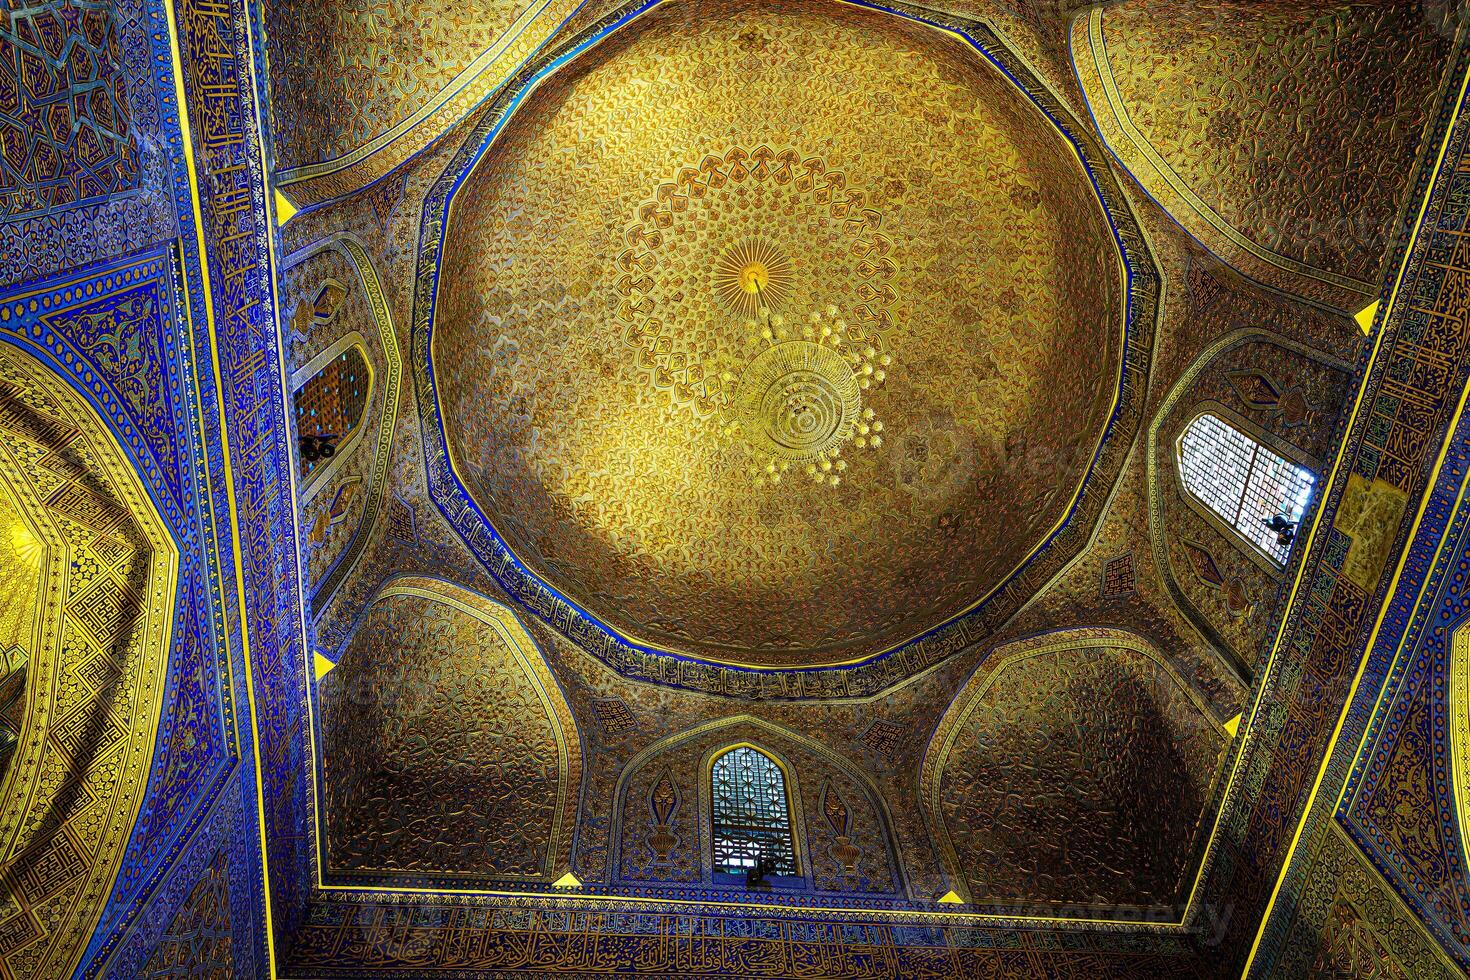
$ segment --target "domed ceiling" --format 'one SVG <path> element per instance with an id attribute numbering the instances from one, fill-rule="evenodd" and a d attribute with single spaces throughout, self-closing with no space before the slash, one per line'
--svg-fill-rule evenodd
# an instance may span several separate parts
<path id="1" fill-rule="evenodd" d="M 898 17 L 844 5 L 749 4 L 707 15 L 675 3 L 645 15 L 530 92 L 453 194 L 440 262 L 430 357 L 449 454 L 470 497 L 526 570 L 627 641 L 708 661 L 758 666 L 818 666 L 859 661 L 933 629 L 974 607 L 1017 571 L 1066 518 L 1097 453 L 1119 396 L 1128 305 L 1124 263 L 1106 211 L 1073 143 L 1012 79 L 959 39 Z"/>

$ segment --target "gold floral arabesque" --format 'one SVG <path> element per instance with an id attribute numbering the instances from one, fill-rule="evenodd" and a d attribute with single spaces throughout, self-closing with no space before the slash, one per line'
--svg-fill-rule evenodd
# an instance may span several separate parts
<path id="1" fill-rule="evenodd" d="M 876 232 L 884 219 L 861 192 L 847 190 L 847 177 L 818 158 L 762 145 L 751 151 L 734 146 L 722 156 L 706 155 L 698 167 L 685 167 L 674 182 L 660 184 L 625 235 L 629 246 L 618 257 L 618 316 L 625 323 L 624 342 L 639 351 L 635 369 L 648 383 L 701 416 L 718 419 L 724 436 L 741 437 L 756 459 L 748 470 L 758 486 L 775 485 L 796 465 L 815 482 L 838 486 L 848 463 L 840 458 L 844 445 L 875 449 L 882 445 L 882 424 L 872 407 L 863 405 L 863 392 L 882 384 L 893 357 L 883 351 L 883 336 L 893 325 L 890 309 L 898 297 L 891 282 L 897 271 L 890 240 Z M 729 352 L 678 350 L 668 320 L 682 312 L 677 302 L 660 317 L 655 293 L 663 266 L 660 251 L 682 237 L 705 238 L 711 228 L 733 223 L 759 229 L 724 247 L 712 264 L 707 285 L 731 317 L 741 317 L 757 353 L 738 364 L 720 369 Z M 851 325 L 835 302 L 810 313 L 799 333 L 783 313 L 798 285 L 799 267 L 765 225 L 800 210 L 832 226 L 828 233 L 848 239 L 855 283 Z M 754 208 L 739 189 L 748 182 L 786 188 L 795 193 L 760 200 Z M 806 293 L 821 289 L 823 284 L 807 282 Z"/>

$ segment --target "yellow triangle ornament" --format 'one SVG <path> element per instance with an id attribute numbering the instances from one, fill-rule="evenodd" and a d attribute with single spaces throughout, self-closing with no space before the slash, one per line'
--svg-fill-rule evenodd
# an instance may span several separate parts
<path id="1" fill-rule="evenodd" d="M 274 193 L 274 198 L 277 226 L 283 226 L 298 213 L 298 208 L 277 189 Z"/>
<path id="2" fill-rule="evenodd" d="M 1363 334 L 1368 335 L 1371 331 L 1375 320 L 1380 307 L 1380 302 L 1376 301 L 1356 314 L 1354 318 Z"/>

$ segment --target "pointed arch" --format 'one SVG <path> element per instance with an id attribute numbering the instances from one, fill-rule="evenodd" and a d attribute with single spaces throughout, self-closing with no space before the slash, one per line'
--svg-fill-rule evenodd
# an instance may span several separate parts
<path id="1" fill-rule="evenodd" d="M 1168 596 L 1205 642 L 1204 646 L 1243 683 L 1249 683 L 1257 656 L 1258 619 L 1230 616 L 1231 596 L 1238 607 L 1273 594 L 1284 571 L 1264 553 L 1240 540 L 1239 535 L 1188 493 L 1180 480 L 1176 444 L 1186 423 L 1206 408 L 1227 418 L 1276 453 L 1318 473 L 1339 409 L 1329 404 L 1351 379 L 1352 365 L 1327 351 L 1295 340 L 1263 326 L 1231 330 L 1200 352 L 1165 394 L 1147 428 L 1146 476 L 1148 491 L 1149 548 Z M 1317 396 L 1324 406 L 1316 422 L 1290 429 L 1290 443 L 1233 413 L 1216 398 L 1234 398 L 1240 369 L 1260 363 L 1292 364 L 1297 374 L 1312 374 L 1329 397 Z M 1192 545 L 1204 544 L 1222 566 L 1220 584 L 1202 582 L 1191 570 Z M 1251 305 L 1249 293 L 1233 291 L 1221 294 L 1232 304 L 1243 303 L 1251 315 L 1269 323 L 1280 314 L 1271 305 Z"/>
<path id="2" fill-rule="evenodd" d="M 369 604 L 336 666 L 318 682 L 321 799 L 318 821 L 323 876 L 334 883 L 483 886 L 504 881 L 552 882 L 568 868 L 583 776 L 581 744 L 574 716 L 543 655 L 510 609 L 485 596 L 441 579 L 403 575 L 388 581 Z"/>
<path id="3" fill-rule="evenodd" d="M 357 289 L 366 302 L 367 314 L 354 317 L 362 327 L 368 319 L 374 328 L 366 335 L 354 330 L 342 336 L 292 374 L 293 389 L 303 385 L 334 356 L 356 347 L 362 356 L 370 387 L 364 397 L 363 418 L 324 466 L 309 474 L 302 472 L 302 527 L 307 529 L 312 590 L 311 615 L 319 616 L 369 547 L 388 510 L 388 470 L 395 441 L 404 367 L 390 308 L 375 268 L 362 243 L 351 234 L 342 234 L 287 256 L 287 274 L 294 275 L 313 261 L 335 262 L 344 278 L 356 284 L 349 289 L 336 279 L 326 279 L 341 292 L 337 307 Z M 337 498 L 348 485 L 352 498 L 342 508 L 350 513 L 341 521 L 333 513 Z M 372 460 L 349 459 L 361 442 L 372 440 Z M 320 491 L 335 481 L 339 492 L 324 500 L 317 500 Z M 298 424 L 297 435 L 310 434 Z M 334 474 L 344 471 L 342 480 L 334 480 Z"/>
<path id="4" fill-rule="evenodd" d="M 756 868 L 761 859 L 772 861 L 774 874 L 797 876 L 804 872 L 797 859 L 792 800 L 796 778 L 774 752 L 747 741 L 709 751 L 705 777 L 711 802 L 711 870 L 715 873 L 739 873 Z"/>
<path id="5" fill-rule="evenodd" d="M 1144 638 L 1116 629 L 1086 628 L 1044 634 L 1002 646 L 982 662 L 943 715 L 927 747 L 920 772 L 920 805 L 950 885 L 964 900 L 1019 911 L 1062 905 L 1172 905 L 1203 852 L 1203 818 L 1212 800 L 1230 741 L 1202 698 Z M 1130 877 L 1119 877 L 1118 868 L 1131 868 Z"/>
<path id="6" fill-rule="evenodd" d="M 711 721 L 661 738 L 634 755 L 619 774 L 611 799 L 608 866 L 611 879 L 693 886 L 713 882 L 712 811 L 709 773 L 717 756 L 742 745 L 758 749 L 782 767 L 790 806 L 795 859 L 801 876 L 818 891 L 908 895 L 911 890 L 895 844 L 893 818 L 884 795 L 868 773 L 841 754 L 790 728 L 745 713 Z M 649 795 L 666 772 L 680 785 L 683 802 L 671 821 L 648 821 Z M 830 782 L 841 782 L 845 818 L 838 830 L 824 814 L 824 790 Z M 656 849 L 664 852 L 660 861 L 648 862 Z M 649 832 L 659 835 L 654 844 Z"/>

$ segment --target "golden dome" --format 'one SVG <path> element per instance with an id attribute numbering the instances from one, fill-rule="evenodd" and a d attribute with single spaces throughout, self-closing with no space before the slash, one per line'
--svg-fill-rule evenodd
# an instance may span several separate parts
<path id="1" fill-rule="evenodd" d="M 745 5 L 716 12 L 678 3 L 655 10 L 543 83 L 508 122 L 453 200 L 444 245 L 431 351 L 450 451 L 462 479 L 505 541 L 533 573 L 619 633 L 641 644 L 725 663 L 814 666 L 861 659 L 936 627 L 980 602 L 1028 558 L 1065 515 L 1105 428 L 1117 389 L 1124 306 L 1120 260 L 1090 179 L 1067 141 L 1017 86 L 960 40 L 883 14 L 844 6 Z"/>

